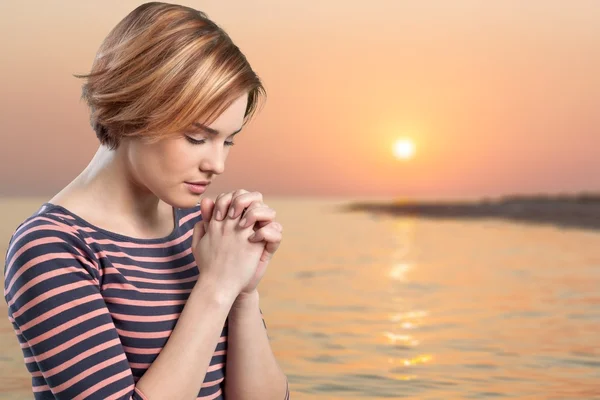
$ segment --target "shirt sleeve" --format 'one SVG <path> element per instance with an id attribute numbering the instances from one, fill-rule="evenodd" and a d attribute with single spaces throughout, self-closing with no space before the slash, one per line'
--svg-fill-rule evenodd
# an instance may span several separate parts
<path id="1" fill-rule="evenodd" d="M 8 319 L 12 324 L 23 352 L 25 365 L 32 377 L 32 388 L 35 399 L 52 397 L 59 400 L 86 399 L 90 400 L 101 399 L 147 400 L 145 395 L 135 387 L 133 375 L 112 319 L 100 291 L 98 266 L 84 242 L 71 227 L 45 217 L 37 217 L 20 226 L 13 235 L 6 255 L 4 297 L 8 307 Z"/>

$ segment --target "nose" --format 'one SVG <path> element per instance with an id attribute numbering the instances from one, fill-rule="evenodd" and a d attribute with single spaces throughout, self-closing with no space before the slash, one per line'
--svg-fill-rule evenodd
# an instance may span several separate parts
<path id="1" fill-rule="evenodd" d="M 226 154 L 222 146 L 213 146 L 210 150 L 202 159 L 199 166 L 200 170 L 206 173 L 209 173 L 217 175 L 222 174 L 224 171 Z"/>

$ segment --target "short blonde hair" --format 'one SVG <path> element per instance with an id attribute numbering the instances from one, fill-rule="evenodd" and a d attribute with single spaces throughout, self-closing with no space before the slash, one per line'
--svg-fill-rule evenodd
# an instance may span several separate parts
<path id="1" fill-rule="evenodd" d="M 91 109 L 90 122 L 100 142 L 115 150 L 123 137 L 140 137 L 151 142 L 191 128 L 195 122 L 209 125 L 237 98 L 248 92 L 248 101 L 244 124 L 256 111 L 258 100 L 267 94 L 258 76 L 252 69 L 243 53 L 232 41 L 226 32 L 200 11 L 185 6 L 156 2 L 149 2 L 139 6 L 116 25 L 101 44 L 89 74 L 73 76 L 87 80 L 82 87 L 82 97 Z"/>

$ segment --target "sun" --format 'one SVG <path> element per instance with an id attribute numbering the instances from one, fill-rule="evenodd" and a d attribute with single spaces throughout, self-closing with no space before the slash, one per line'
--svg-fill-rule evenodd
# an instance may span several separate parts
<path id="1" fill-rule="evenodd" d="M 415 146 L 412 140 L 408 139 L 398 139 L 394 144 L 393 148 L 393 152 L 394 156 L 398 159 L 405 160 L 409 159 L 413 157 L 415 152 Z"/>

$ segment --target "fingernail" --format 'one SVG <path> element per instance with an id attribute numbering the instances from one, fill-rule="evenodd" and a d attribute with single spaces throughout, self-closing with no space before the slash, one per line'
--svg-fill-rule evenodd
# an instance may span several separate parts
<path id="1" fill-rule="evenodd" d="M 239 222 L 240 227 L 245 227 L 246 219 L 247 218 L 243 218 L 240 222 L 240 224 Z"/>
<path id="2" fill-rule="evenodd" d="M 219 209 L 217 212 L 217 220 L 222 220 L 222 213 Z"/>
<path id="3" fill-rule="evenodd" d="M 231 208 L 229 212 L 229 217 L 232 218 L 233 218 L 235 210 L 234 208 Z"/>

